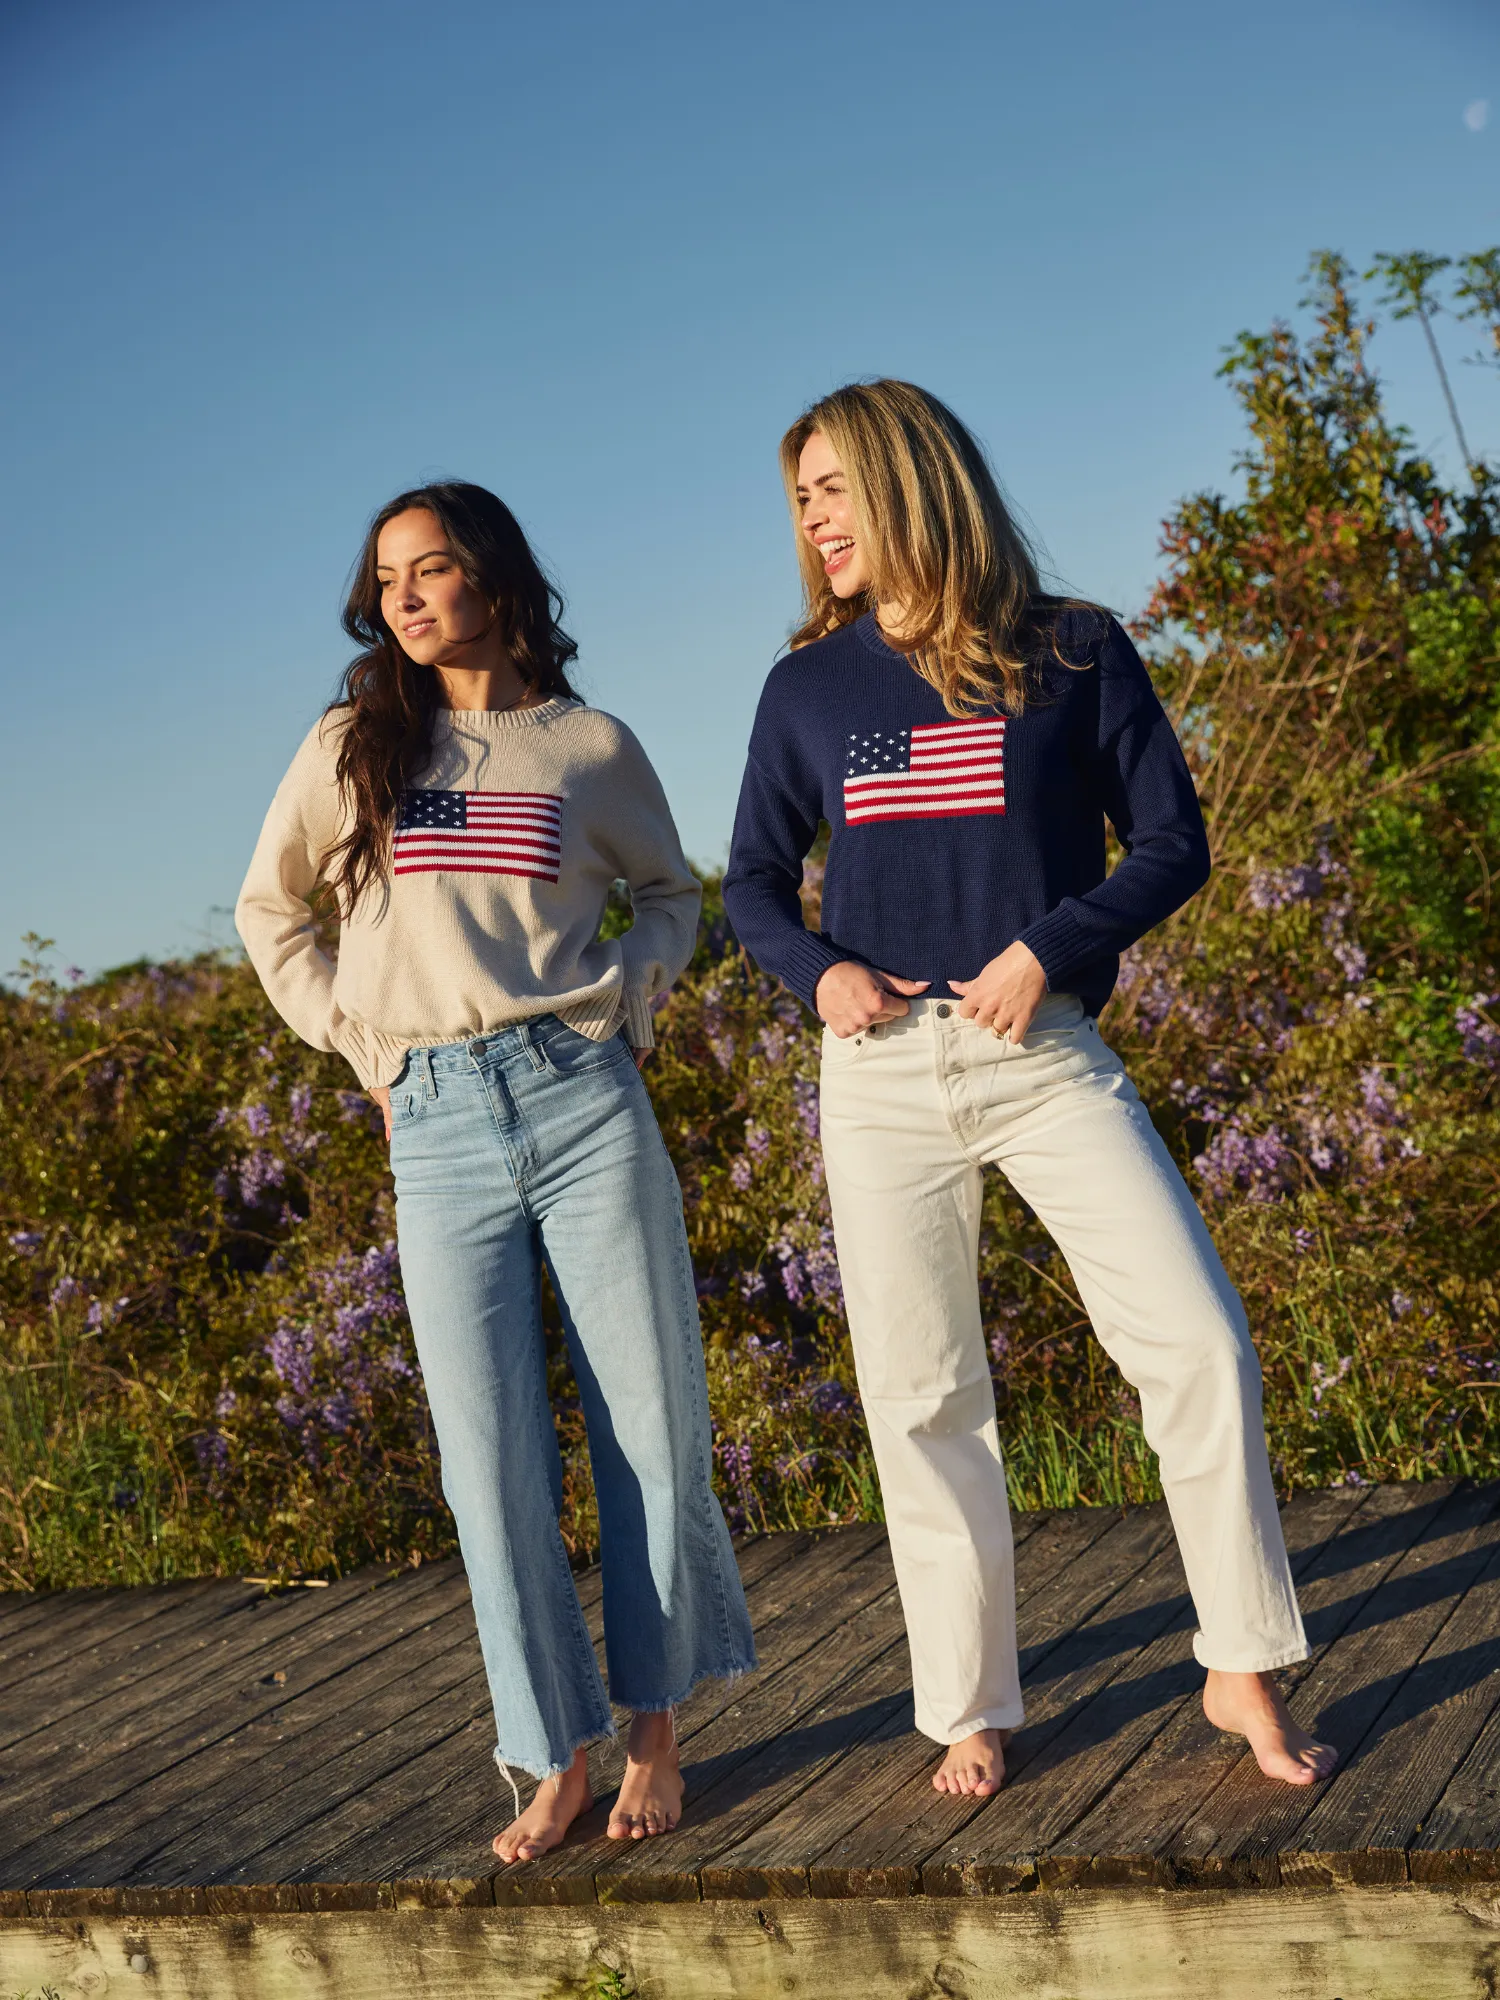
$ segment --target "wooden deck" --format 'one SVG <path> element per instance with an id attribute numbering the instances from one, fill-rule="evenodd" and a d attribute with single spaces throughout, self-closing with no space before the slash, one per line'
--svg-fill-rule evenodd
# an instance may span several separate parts
<path id="1" fill-rule="evenodd" d="M 762 1664 L 746 1681 L 702 1688 L 678 1715 L 690 1803 L 677 1833 L 629 1846 L 602 1840 L 603 1807 L 545 1860 L 497 1874 L 487 1843 L 506 1815 L 464 1575 L 453 1563 L 270 1594 L 244 1582 L 0 1597 L 0 1991 L 359 1994 L 969 1994 L 1281 1994 L 1425 1996 L 1500 1992 L 1500 1489 L 1441 1484 L 1301 1494 L 1283 1515 L 1314 1656 L 1288 1675 L 1294 1710 L 1344 1751 L 1335 1779 L 1306 1793 L 1273 1786 L 1201 1717 L 1189 1603 L 1164 1508 L 1034 1514 L 1017 1519 L 1019 1620 L 1028 1711 L 1002 1795 L 978 1805 L 931 1791 L 935 1747 L 914 1732 L 903 1625 L 882 1530 L 858 1528 L 750 1539 L 739 1551 Z M 596 1795 L 609 1798 L 620 1753 L 604 1745 L 592 1757 Z M 589 1572 L 579 1588 L 597 1638 L 600 1580 Z"/>

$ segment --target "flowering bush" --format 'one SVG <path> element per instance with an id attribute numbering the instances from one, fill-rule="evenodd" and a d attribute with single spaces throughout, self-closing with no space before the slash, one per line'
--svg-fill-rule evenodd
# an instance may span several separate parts
<path id="1" fill-rule="evenodd" d="M 1198 495 L 1166 524 L 1164 579 L 1139 626 L 1200 781 L 1217 865 L 1207 892 L 1129 955 L 1104 1024 L 1199 1196 L 1256 1329 L 1275 1470 L 1283 1486 L 1500 1472 L 1500 973 L 1491 883 L 1500 851 L 1497 493 L 1482 466 L 1463 495 L 1448 494 L 1385 418 L 1345 271 L 1323 259 L 1311 342 L 1284 328 L 1243 342 L 1229 365 L 1251 424 L 1242 503 Z M 239 1570 L 285 1573 L 432 1556 L 453 1545 L 400 1286 L 381 1122 L 341 1064 L 305 1048 L 274 1017 L 246 966 L 213 960 L 54 979 L 35 940 L 16 992 L 0 993 L 0 1584 L 50 1585 Z M 856 1394 L 819 1155 L 815 1025 L 737 952 L 712 881 L 695 965 L 659 1010 L 649 1085 L 681 1179 L 705 1336 L 719 1493 L 735 1526 L 795 1527 L 878 1515 L 879 1498 Z M 1136 1402 L 1094 1340 L 1068 1271 L 1030 1213 L 996 1180 L 987 1191 L 979 1286 L 1013 1494 L 1021 1505 L 1142 1499 L 1158 1489 Z M 546 1301 L 551 1380 L 564 1466 L 563 1534 L 580 1560 L 597 1542 L 583 1424 L 554 1307 Z M 815 924 L 822 871 L 813 858 L 803 898 Z"/>

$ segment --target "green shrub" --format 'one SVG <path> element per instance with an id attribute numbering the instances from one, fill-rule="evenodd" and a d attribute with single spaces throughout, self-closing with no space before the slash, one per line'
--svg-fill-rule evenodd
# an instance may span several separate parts
<path id="1" fill-rule="evenodd" d="M 1500 982 L 1492 885 L 1499 848 L 1496 489 L 1481 466 L 1464 494 L 1447 492 L 1385 417 L 1346 271 L 1327 257 L 1315 266 L 1315 331 L 1242 338 L 1228 365 L 1251 426 L 1242 502 L 1197 495 L 1166 524 L 1166 574 L 1140 626 L 1201 782 L 1217 866 L 1206 894 L 1129 956 L 1104 1024 L 1200 1196 L 1258 1336 L 1274 1465 L 1283 1487 L 1500 1471 L 1500 1130 Z M 29 1588 L 234 1571 L 282 1579 L 377 1560 L 420 1562 L 454 1546 L 398 1284 L 389 1175 L 372 1110 L 338 1060 L 316 1055 L 279 1023 L 246 966 L 212 958 L 59 982 L 34 939 L 18 991 L 0 992 L 0 1580 Z M 801 1008 L 742 959 L 711 883 L 694 967 L 661 1008 L 650 1085 L 684 1188 L 706 1340 L 719 1490 L 735 1525 L 785 1528 L 879 1516 L 879 1497 L 855 1394 L 817 1147 L 816 1037 Z M 1135 1401 L 1093 1339 L 1067 1269 L 1029 1214 L 998 1181 L 988 1188 L 980 1283 L 1012 1490 L 1018 1505 L 1135 1501 L 1159 1490 Z M 563 1533 L 577 1560 L 593 1553 L 596 1521 L 576 1393 L 550 1309 L 552 1387 L 565 1464 Z"/>

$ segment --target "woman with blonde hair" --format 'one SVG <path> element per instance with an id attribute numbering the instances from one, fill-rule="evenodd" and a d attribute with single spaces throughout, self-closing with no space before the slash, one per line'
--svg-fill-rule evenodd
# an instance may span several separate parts
<path id="1" fill-rule="evenodd" d="M 742 943 L 824 1021 L 820 1103 L 827 1182 L 853 1346 L 910 1642 L 917 1726 L 948 1749 L 932 1781 L 939 1790 L 985 1796 L 1003 1782 L 1005 1736 L 1022 1722 L 1007 1495 L 976 1280 L 982 1167 L 997 1165 L 1063 1250 L 1100 1341 L 1139 1394 L 1198 1618 L 1208 1719 L 1248 1739 L 1264 1771 L 1291 1784 L 1313 1784 L 1336 1760 L 1292 1721 L 1273 1672 L 1308 1653 L 1286 1557 L 1262 1428 L 1260 1372 L 1244 1314 L 1194 1200 L 1096 1019 L 1117 980 L 1119 954 L 1201 889 L 1210 869 L 1206 836 L 1188 768 L 1140 658 L 1118 623 L 1094 606 L 1049 596 L 977 442 L 944 404 L 910 383 L 850 384 L 810 407 L 781 442 L 806 598 L 804 618 L 759 701 L 725 884 L 726 907 Z M 797 890 L 821 820 L 831 827 L 819 932 L 806 930 Z M 1106 874 L 1106 819 L 1125 856 Z"/>

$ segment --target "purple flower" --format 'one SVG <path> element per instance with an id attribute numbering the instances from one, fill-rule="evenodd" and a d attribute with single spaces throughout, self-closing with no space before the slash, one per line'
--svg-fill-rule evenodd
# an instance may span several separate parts
<path id="1" fill-rule="evenodd" d="M 783 1061 L 787 1048 L 788 1038 L 785 1029 L 779 1025 L 773 1025 L 762 1030 L 756 1039 L 756 1047 L 767 1062 L 777 1066 Z"/>
<path id="2" fill-rule="evenodd" d="M 262 1137 L 270 1130 L 272 1123 L 271 1113 L 265 1104 L 257 1104 L 245 1108 L 241 1114 L 246 1128 L 252 1137 Z"/>
<path id="3" fill-rule="evenodd" d="M 315 1337 L 310 1326 L 295 1327 L 283 1322 L 277 1326 L 265 1350 L 277 1377 L 300 1396 L 305 1396 L 311 1392 Z"/>
<path id="4" fill-rule="evenodd" d="M 1249 1135 L 1234 1121 L 1218 1129 L 1205 1152 L 1197 1156 L 1193 1162 L 1210 1194 L 1221 1200 L 1236 1189 L 1246 1190 L 1254 1201 L 1271 1201 L 1281 1196 L 1295 1182 L 1296 1157 L 1276 1126 L 1259 1135 Z"/>
<path id="5" fill-rule="evenodd" d="M 196 1434 L 192 1441 L 200 1472 L 210 1492 L 216 1494 L 221 1491 L 229 1468 L 229 1447 L 227 1439 L 217 1429 Z"/>
<path id="6" fill-rule="evenodd" d="M 1298 1227 L 1293 1233 L 1292 1241 L 1299 1254 L 1305 1255 L 1315 1248 L 1318 1239 L 1314 1231 L 1307 1227 Z"/>
<path id="7" fill-rule="evenodd" d="M 763 1296 L 766 1290 L 766 1280 L 764 1274 L 758 1269 L 742 1272 L 739 1277 L 739 1288 L 742 1299 L 748 1303 Z"/>
<path id="8" fill-rule="evenodd" d="M 20 1255 L 30 1257 L 46 1241 L 45 1233 L 41 1231 L 23 1230 L 11 1233 L 8 1238 L 9 1246 Z"/>
<path id="9" fill-rule="evenodd" d="M 753 1177 L 753 1163 L 748 1157 L 741 1155 L 734 1160 L 729 1169 L 729 1178 L 732 1186 L 739 1191 L 747 1191 L 751 1185 Z"/>
<path id="10" fill-rule="evenodd" d="M 1289 867 L 1257 869 L 1252 875 L 1248 887 L 1248 898 L 1253 908 L 1264 911 L 1274 911 L 1296 904 L 1311 901 L 1322 895 L 1328 871 L 1320 864 L 1297 864 Z"/>
<path id="11" fill-rule="evenodd" d="M 1466 1060 L 1492 1068 L 1500 1068 L 1500 1028 L 1485 1017 L 1485 1010 L 1495 1008 L 1500 1002 L 1500 993 L 1480 993 L 1474 995 L 1469 1003 L 1455 1010 L 1454 1024 L 1461 1040 L 1462 1053 Z"/>
<path id="12" fill-rule="evenodd" d="M 322 1421 L 328 1430 L 342 1434 L 350 1429 L 355 1417 L 355 1406 L 346 1392 L 338 1389 L 323 1401 L 321 1408 Z"/>
<path id="13" fill-rule="evenodd" d="M 809 1139 L 818 1140 L 820 1133 L 820 1114 L 818 1084 L 811 1079 L 800 1077 L 793 1082 L 793 1093 L 796 1103 L 798 1120 Z"/>
<path id="14" fill-rule="evenodd" d="M 305 1123 L 309 1115 L 313 1099 L 313 1092 L 311 1086 L 303 1084 L 294 1087 L 290 1093 L 290 1114 L 294 1124 L 301 1125 Z"/>
<path id="15" fill-rule="evenodd" d="M 54 1285 L 50 1294 L 50 1304 L 55 1308 L 60 1308 L 85 1295 L 85 1288 L 77 1279 L 65 1274 Z"/>
<path id="16" fill-rule="evenodd" d="M 238 1397 L 234 1388 L 227 1385 L 221 1389 L 215 1403 L 215 1414 L 222 1419 L 232 1414 L 237 1407 Z"/>
<path id="17" fill-rule="evenodd" d="M 1332 944 L 1332 955 L 1342 970 L 1347 987 L 1354 988 L 1362 984 L 1367 974 L 1368 962 L 1367 954 L 1358 944 L 1345 940 Z"/>
<path id="18" fill-rule="evenodd" d="M 1404 1317 L 1414 1309 L 1414 1302 L 1409 1295 L 1398 1289 L 1392 1292 L 1390 1299 L 1390 1310 L 1393 1317 L 1398 1318 Z"/>
<path id="19" fill-rule="evenodd" d="M 1310 1376 L 1314 1404 L 1320 1404 L 1325 1392 L 1343 1382 L 1352 1367 L 1353 1355 L 1339 1357 L 1336 1369 L 1328 1369 L 1316 1361 L 1311 1364 Z"/>
<path id="20" fill-rule="evenodd" d="M 263 1149 L 256 1149 L 239 1162 L 237 1172 L 241 1200 L 247 1208 L 257 1205 L 271 1189 L 282 1185 L 285 1175 L 285 1161 Z"/>
<path id="21" fill-rule="evenodd" d="M 745 1129 L 746 1152 L 757 1162 L 764 1161 L 769 1155 L 771 1148 L 771 1135 L 767 1129 L 751 1121 L 747 1121 Z"/>
<path id="22" fill-rule="evenodd" d="M 101 1329 L 105 1322 L 106 1309 L 103 1301 L 96 1299 L 91 1302 L 86 1315 L 86 1324 L 90 1330 L 97 1331 Z"/>

